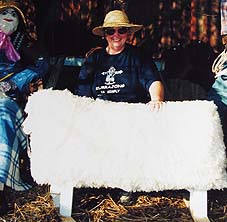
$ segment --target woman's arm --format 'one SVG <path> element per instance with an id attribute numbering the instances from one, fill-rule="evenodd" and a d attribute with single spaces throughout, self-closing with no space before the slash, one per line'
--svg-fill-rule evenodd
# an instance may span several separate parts
<path id="1" fill-rule="evenodd" d="M 161 109 L 163 105 L 164 99 L 164 87 L 161 81 L 154 81 L 149 88 L 149 93 L 151 98 L 151 102 L 149 103 L 152 111 L 156 110 L 157 111 Z"/>
<path id="2" fill-rule="evenodd" d="M 151 101 L 164 101 L 164 87 L 161 81 L 154 81 L 149 88 L 149 92 L 151 99 Z"/>

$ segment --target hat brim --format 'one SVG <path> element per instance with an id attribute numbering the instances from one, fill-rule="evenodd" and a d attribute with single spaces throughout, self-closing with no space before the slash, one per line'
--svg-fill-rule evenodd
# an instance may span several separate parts
<path id="1" fill-rule="evenodd" d="M 0 5 L 0 12 L 2 9 L 11 8 L 12 8 L 16 10 L 19 14 L 19 15 L 21 18 L 25 26 L 27 25 L 27 23 L 24 15 L 20 8 L 16 6 L 13 4 L 8 4 L 6 5 Z"/>
<path id="2" fill-rule="evenodd" d="M 109 24 L 108 26 L 100 26 L 93 28 L 92 32 L 94 35 L 103 36 L 104 36 L 104 29 L 107 28 L 121 27 L 125 27 L 129 28 L 129 32 L 132 33 L 139 31 L 141 29 L 142 29 L 143 26 L 142 25 L 130 24 L 126 23 L 128 24 L 123 23 L 125 24 L 111 24 L 113 25 Z"/>

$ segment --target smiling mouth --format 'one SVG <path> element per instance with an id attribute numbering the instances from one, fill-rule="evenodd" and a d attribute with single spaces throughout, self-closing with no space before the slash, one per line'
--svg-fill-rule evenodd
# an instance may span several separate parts
<path id="1" fill-rule="evenodd" d="M 116 41 L 117 42 L 121 40 L 120 38 L 112 38 L 112 41 Z"/>
<path id="2" fill-rule="evenodd" d="M 11 22 L 14 20 L 10 19 L 6 19 L 8 18 L 2 20 L 5 20 L 3 21 Z"/>

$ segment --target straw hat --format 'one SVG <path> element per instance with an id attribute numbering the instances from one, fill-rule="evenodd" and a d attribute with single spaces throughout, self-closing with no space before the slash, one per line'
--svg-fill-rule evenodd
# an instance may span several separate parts
<path id="1" fill-rule="evenodd" d="M 95 27 L 92 31 L 93 34 L 100 36 L 104 36 L 104 30 L 105 28 L 116 27 L 127 27 L 131 33 L 135 32 L 139 30 L 143 27 L 142 25 L 132 24 L 129 21 L 128 17 L 125 12 L 124 12 L 120 10 L 113 10 L 106 14 L 103 25 L 101 26 Z"/>
<path id="2" fill-rule="evenodd" d="M 12 8 L 16 10 L 18 14 L 21 18 L 24 23 L 24 25 L 26 25 L 26 21 L 25 17 L 23 13 L 19 7 L 19 3 L 16 2 L 12 0 L 0 0 L 0 11 L 6 8 Z"/>

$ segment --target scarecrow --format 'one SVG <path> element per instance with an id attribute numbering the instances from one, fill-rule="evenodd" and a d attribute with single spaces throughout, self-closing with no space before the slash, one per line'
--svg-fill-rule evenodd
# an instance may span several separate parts
<path id="1" fill-rule="evenodd" d="M 26 102 L 25 98 L 32 92 L 34 91 L 34 87 L 45 74 L 47 72 L 48 66 L 45 57 L 37 56 L 30 56 L 35 54 L 29 52 L 30 49 L 26 32 L 26 22 L 25 17 L 17 2 L 10 0 L 0 1 L 0 116 L 1 114 L 0 123 L 0 215 L 7 213 L 7 205 L 4 192 L 4 187 L 7 186 L 15 190 L 25 190 L 30 188 L 31 184 L 22 180 L 20 169 L 20 152 L 27 151 L 28 145 L 28 139 L 22 129 L 22 125 L 24 118 L 23 108 Z"/>

